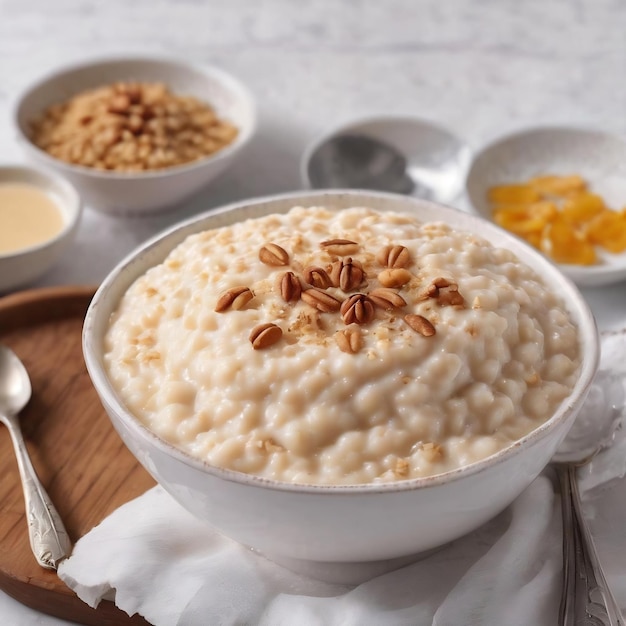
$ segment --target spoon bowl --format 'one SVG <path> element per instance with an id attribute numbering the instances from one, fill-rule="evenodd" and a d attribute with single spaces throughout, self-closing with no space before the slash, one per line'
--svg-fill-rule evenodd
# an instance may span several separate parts
<path id="1" fill-rule="evenodd" d="M 308 187 L 319 189 L 364 189 L 400 193 L 447 204 L 454 202 L 462 193 L 465 176 L 470 160 L 470 151 L 466 144 L 446 129 L 427 121 L 408 116 L 371 118 L 356 121 L 333 130 L 314 142 L 302 157 L 301 172 L 303 183 Z"/>
<path id="2" fill-rule="evenodd" d="M 34 556 L 40 565 L 48 569 L 57 569 L 58 564 L 71 553 L 71 547 L 69 536 L 57 511 L 38 478 L 29 456 L 19 424 L 18 413 L 27 405 L 32 393 L 32 388 L 26 368 L 16 354 L 6 346 L 0 345 L 0 421 L 8 428 L 16 454 L 20 476 L 22 481 L 29 531 L 29 539 Z"/>

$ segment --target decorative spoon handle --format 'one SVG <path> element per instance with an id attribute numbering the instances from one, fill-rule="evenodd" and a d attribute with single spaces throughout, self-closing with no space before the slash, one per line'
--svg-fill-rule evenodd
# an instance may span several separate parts
<path id="1" fill-rule="evenodd" d="M 0 419 L 6 426 L 9 431 L 14 447 L 23 488 L 31 548 L 36 560 L 42 567 L 56 570 L 61 561 L 69 555 L 72 547 L 69 536 L 57 511 L 37 476 L 31 461 L 16 417 L 0 414 Z"/>
<path id="2" fill-rule="evenodd" d="M 583 515 L 576 475 L 576 466 L 572 464 L 557 464 L 557 468 L 561 490 L 561 499 L 563 526 L 563 587 L 559 615 L 561 626 L 626 626 L 620 608 L 611 591 L 601 566 L 589 528 Z"/>

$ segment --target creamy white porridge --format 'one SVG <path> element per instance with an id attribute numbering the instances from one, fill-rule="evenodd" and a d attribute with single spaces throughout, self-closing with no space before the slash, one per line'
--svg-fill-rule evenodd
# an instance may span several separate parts
<path id="1" fill-rule="evenodd" d="M 578 332 L 558 295 L 551 292 L 536 274 L 507 250 L 496 248 L 479 237 L 436 223 L 422 223 L 408 215 L 357 208 L 336 212 L 323 208 L 295 208 L 285 214 L 277 214 L 190 236 L 160 264 L 138 279 L 123 296 L 105 338 L 105 356 L 108 373 L 123 402 L 146 426 L 166 440 L 213 465 L 283 481 L 314 484 L 348 484 L 399 480 L 436 474 L 475 462 L 511 444 L 547 420 L 573 388 L 580 364 Z"/>

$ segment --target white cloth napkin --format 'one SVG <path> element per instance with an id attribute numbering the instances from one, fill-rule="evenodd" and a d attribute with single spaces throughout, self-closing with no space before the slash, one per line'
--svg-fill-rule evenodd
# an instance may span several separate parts
<path id="1" fill-rule="evenodd" d="M 423 625 L 442 626 L 553 626 L 557 620 L 561 580 L 561 528 L 560 507 L 549 467 L 505 512 L 476 531 L 417 562 L 370 580 L 353 588 L 320 582 L 294 573 L 275 564 L 215 532 L 189 514 L 158 486 L 118 509 L 77 543 L 72 556 L 61 565 L 58 575 L 88 604 L 95 607 L 102 598 L 113 598 L 118 607 L 130 614 L 139 613 L 155 626 L 257 625 L 268 626 L 419 626 Z M 615 443 L 582 472 L 581 483 L 586 499 L 586 509 L 607 575 L 622 606 L 626 606 L 626 491 L 626 428 L 616 432 Z M 589 416 L 602 409 L 608 384 L 624 385 L 626 334 L 604 336 L 602 370 L 612 372 L 591 395 L 582 415 Z"/>

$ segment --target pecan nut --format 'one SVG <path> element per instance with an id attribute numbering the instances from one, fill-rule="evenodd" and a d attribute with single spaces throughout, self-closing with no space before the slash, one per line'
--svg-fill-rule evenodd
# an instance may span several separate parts
<path id="1" fill-rule="evenodd" d="M 409 314 L 404 317 L 405 322 L 416 332 L 425 337 L 429 337 L 436 334 L 436 330 L 433 324 L 426 318 L 418 314 Z"/>
<path id="2" fill-rule="evenodd" d="M 407 268 L 411 263 L 411 258 L 409 250 L 405 246 L 399 245 L 391 245 L 384 248 L 376 257 L 380 264 L 388 268 Z"/>
<path id="3" fill-rule="evenodd" d="M 346 325 L 353 323 L 362 324 L 367 324 L 374 318 L 375 312 L 373 303 L 367 295 L 360 293 L 351 296 L 344 301 L 341 305 L 340 312 Z"/>
<path id="4" fill-rule="evenodd" d="M 259 251 L 259 258 L 264 264 L 272 266 L 286 266 L 289 262 L 289 253 L 276 243 L 268 243 L 261 247 Z"/>
<path id="5" fill-rule="evenodd" d="M 330 276 L 333 286 L 341 288 L 345 292 L 354 291 L 362 285 L 365 279 L 365 273 L 361 265 L 358 261 L 353 261 L 350 256 L 344 260 L 338 260 L 331 265 Z"/>
<path id="6" fill-rule="evenodd" d="M 333 239 L 320 242 L 320 247 L 325 250 L 330 254 L 333 254 L 339 256 L 345 256 L 357 253 L 359 248 L 358 243 L 347 239 Z"/>
<path id="7" fill-rule="evenodd" d="M 254 296 L 253 292 L 246 286 L 237 286 L 229 289 L 221 294 L 218 299 L 215 308 L 215 312 L 223 312 L 231 308 L 235 310 L 241 310 Z"/>
<path id="8" fill-rule="evenodd" d="M 252 345 L 255 350 L 264 349 L 273 345 L 281 339 L 283 332 L 280 327 L 273 323 L 264 323 L 253 328 L 250 334 L 249 339 Z"/>
<path id="9" fill-rule="evenodd" d="M 287 271 L 280 277 L 279 284 L 279 290 L 283 299 L 287 302 L 300 300 L 302 289 L 299 278 L 291 271 Z"/>
<path id="10" fill-rule="evenodd" d="M 322 289 L 313 287 L 302 292 L 301 299 L 314 308 L 322 312 L 334 312 L 339 310 L 341 306 L 341 301 Z"/>
<path id="11" fill-rule="evenodd" d="M 401 308 L 406 306 L 406 302 L 399 293 L 389 288 L 376 288 L 368 293 L 369 298 L 373 301 L 375 305 L 385 310 L 391 310 L 395 308 Z"/>
<path id="12" fill-rule="evenodd" d="M 303 273 L 305 282 L 315 287 L 322 289 L 326 289 L 332 285 L 331 279 L 324 268 L 313 266 L 308 266 Z"/>
<path id="13" fill-rule="evenodd" d="M 335 334 L 335 340 L 340 350 L 349 354 L 354 354 L 360 351 L 362 344 L 362 336 L 360 330 L 357 328 L 348 328 L 348 329 L 337 331 Z"/>

